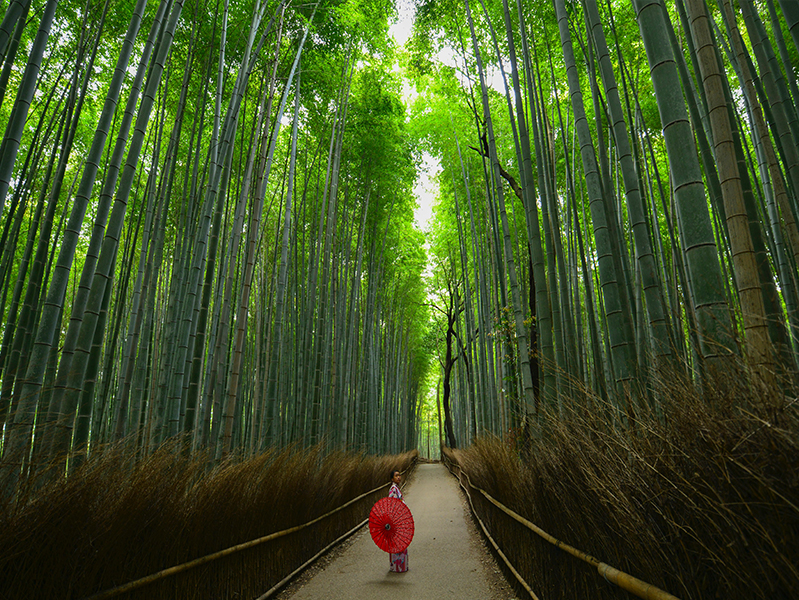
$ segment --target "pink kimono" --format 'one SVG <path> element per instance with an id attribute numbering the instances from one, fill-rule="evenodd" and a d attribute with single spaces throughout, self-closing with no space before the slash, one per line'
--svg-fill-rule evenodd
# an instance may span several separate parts
<path id="1" fill-rule="evenodd" d="M 390 553 L 390 571 L 400 573 L 406 572 L 408 569 L 408 558 L 407 549 L 397 553 Z M 398 486 L 394 483 L 391 484 L 388 496 L 402 500 L 402 494 Z"/>

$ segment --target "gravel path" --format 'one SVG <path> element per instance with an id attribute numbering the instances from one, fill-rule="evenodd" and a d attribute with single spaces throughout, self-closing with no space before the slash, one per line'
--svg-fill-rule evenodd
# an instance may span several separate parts
<path id="1" fill-rule="evenodd" d="M 395 597 L 405 600 L 452 599 L 508 600 L 516 598 L 476 528 L 456 479 L 440 464 L 420 464 L 404 493 L 404 498 L 414 517 L 416 529 L 414 538 L 409 548 L 409 571 L 402 574 L 388 572 L 388 555 L 380 550 L 370 538 L 367 527 L 362 528 L 358 533 L 317 562 L 277 596 L 277 600 L 307 600 L 314 599 L 337 600 L 373 600 Z"/>

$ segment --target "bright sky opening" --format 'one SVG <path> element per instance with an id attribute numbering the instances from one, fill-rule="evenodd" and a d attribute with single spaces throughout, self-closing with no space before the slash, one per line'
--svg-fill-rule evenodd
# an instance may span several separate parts
<path id="1" fill-rule="evenodd" d="M 429 221 L 432 217 L 432 208 L 438 189 L 437 183 L 435 178 L 441 169 L 439 161 L 426 151 L 422 156 L 422 162 L 418 178 L 414 186 L 414 194 L 417 198 L 418 206 L 415 212 L 415 220 L 420 228 L 426 229 Z M 390 26 L 389 33 L 399 47 L 403 45 L 410 39 L 413 24 L 414 6 L 410 0 L 398 0 L 397 5 L 398 16 L 397 21 Z M 403 80 L 403 100 L 408 108 L 416 95 L 415 90 L 410 82 Z"/>

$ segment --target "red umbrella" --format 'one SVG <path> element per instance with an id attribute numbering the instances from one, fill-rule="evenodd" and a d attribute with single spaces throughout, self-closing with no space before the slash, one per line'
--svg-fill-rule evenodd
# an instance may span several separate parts
<path id="1" fill-rule="evenodd" d="M 410 511 L 403 501 L 396 498 L 386 497 L 378 501 L 373 507 L 369 516 L 369 527 L 372 538 L 380 549 L 386 552 L 395 553 L 404 551 L 412 540 L 414 532 L 414 522 Z"/>

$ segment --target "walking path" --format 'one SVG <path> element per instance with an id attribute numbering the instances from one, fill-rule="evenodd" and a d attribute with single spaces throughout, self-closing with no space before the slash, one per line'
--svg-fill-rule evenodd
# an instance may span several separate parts
<path id="1" fill-rule="evenodd" d="M 322 567 L 310 580 L 292 586 L 278 597 L 282 600 L 308 600 L 312 599 L 339 600 L 374 600 L 397 597 L 404 600 L 451 599 L 507 600 L 515 598 L 514 592 L 505 580 L 477 532 L 456 480 L 442 464 L 420 464 L 404 493 L 404 499 L 414 516 L 415 536 L 408 550 L 409 571 L 401 574 L 389 572 L 388 554 L 380 550 L 370 538 L 367 526 L 354 536 L 350 545 Z"/>

